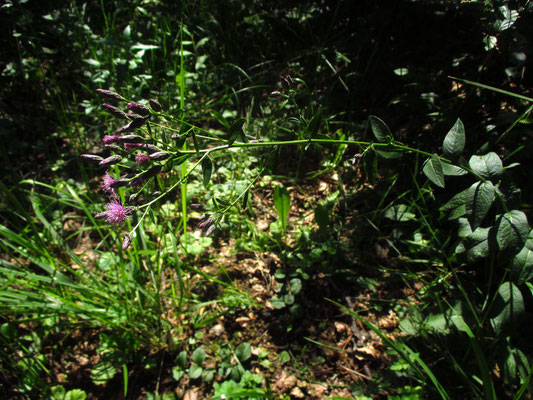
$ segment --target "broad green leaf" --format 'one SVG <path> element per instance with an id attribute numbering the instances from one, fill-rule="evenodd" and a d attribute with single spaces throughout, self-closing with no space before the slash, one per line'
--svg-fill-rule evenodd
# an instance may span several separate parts
<path id="1" fill-rule="evenodd" d="M 389 207 L 384 214 L 385 217 L 394 221 L 399 221 L 403 222 L 415 219 L 416 215 L 409 211 L 409 207 L 404 204 L 400 204 Z"/>
<path id="2" fill-rule="evenodd" d="M 284 186 L 278 186 L 274 191 L 273 197 L 274 203 L 275 208 L 278 214 L 283 232 L 286 232 L 287 220 L 290 208 L 290 196 L 287 190 Z"/>
<path id="3" fill-rule="evenodd" d="M 403 153 L 403 151 L 389 151 L 379 150 L 375 150 L 378 155 L 383 158 L 388 159 L 394 159 L 402 157 Z"/>
<path id="4" fill-rule="evenodd" d="M 372 148 L 365 153 L 363 160 L 363 163 L 365 174 L 370 184 L 375 184 L 377 176 L 377 157 L 376 153 Z"/>
<path id="5" fill-rule="evenodd" d="M 84 400 L 87 398 L 87 394 L 83 390 L 79 389 L 73 389 L 66 393 L 64 400 Z"/>
<path id="6" fill-rule="evenodd" d="M 200 364 L 205 361 L 206 354 L 203 348 L 202 347 L 198 347 L 200 348 L 195 349 L 192 354 L 192 361 L 197 364 Z"/>
<path id="7" fill-rule="evenodd" d="M 189 377 L 192 379 L 199 379 L 203 371 L 203 369 L 201 366 L 193 364 L 189 369 Z"/>
<path id="8" fill-rule="evenodd" d="M 302 283 L 300 279 L 298 278 L 294 278 L 290 280 L 290 286 L 291 294 L 295 295 L 299 294 L 302 288 Z"/>
<path id="9" fill-rule="evenodd" d="M 523 315 L 525 311 L 523 296 L 517 286 L 510 282 L 504 282 L 499 288 L 497 297 L 493 307 L 495 317 L 491 319 L 492 324 L 497 334 L 501 333 L 502 329 L 510 327 L 516 324 Z"/>
<path id="10" fill-rule="evenodd" d="M 387 125 L 379 118 L 375 116 L 370 116 L 369 119 L 371 128 L 374 135 L 379 142 L 389 142 L 393 137 L 391 132 Z"/>
<path id="11" fill-rule="evenodd" d="M 247 342 L 242 342 L 237 348 L 235 353 L 240 362 L 244 362 L 248 360 L 251 356 L 251 345 Z"/>
<path id="12" fill-rule="evenodd" d="M 202 161 L 201 166 L 202 166 L 203 178 L 203 184 L 206 189 L 211 179 L 213 168 L 213 164 L 211 160 L 207 155 Z"/>
<path id="13" fill-rule="evenodd" d="M 490 252 L 489 241 L 488 239 L 490 231 L 490 228 L 478 228 L 469 235 L 457 246 L 456 251 L 458 254 L 466 252 L 467 259 L 470 263 L 477 260 L 488 256 Z"/>
<path id="14" fill-rule="evenodd" d="M 491 181 L 485 181 L 483 182 L 479 181 L 470 187 L 472 198 L 470 205 L 471 209 L 471 217 L 470 219 L 472 227 L 474 230 L 478 227 L 490 208 L 495 197 L 495 189 Z"/>
<path id="15" fill-rule="evenodd" d="M 478 175 L 485 179 L 491 179 L 498 178 L 502 174 L 503 170 L 503 165 L 501 160 L 497 154 L 493 152 L 491 152 L 482 156 L 472 156 L 469 161 L 469 165 L 472 170 Z"/>
<path id="16" fill-rule="evenodd" d="M 458 193 L 451 198 L 447 203 L 440 207 L 440 211 L 445 212 L 449 212 L 449 219 L 455 219 L 461 217 L 467 213 L 468 203 L 471 198 L 470 194 L 471 190 L 468 188 Z"/>
<path id="17" fill-rule="evenodd" d="M 433 154 L 424 164 L 423 169 L 424 174 L 436 185 L 439 187 L 444 188 L 444 176 L 442 163 L 439 158 L 437 154 Z"/>
<path id="18" fill-rule="evenodd" d="M 528 237 L 529 231 L 530 231 L 526 215 L 522 211 L 516 210 L 511 211 L 499 216 L 496 222 L 496 241 L 500 250 L 508 249 L 517 254 L 522 248 Z"/>
<path id="19" fill-rule="evenodd" d="M 517 284 L 521 284 L 527 281 L 530 281 L 533 277 L 533 251 L 529 249 L 526 244 L 519 253 L 514 256 L 511 262 L 511 275 Z"/>
<path id="20" fill-rule="evenodd" d="M 183 368 L 187 365 L 187 358 L 188 356 L 186 351 L 181 351 L 176 358 L 176 361 L 177 365 Z"/>
<path id="21" fill-rule="evenodd" d="M 443 152 L 446 157 L 452 158 L 456 158 L 460 156 L 464 149 L 465 145 L 465 133 L 463 124 L 461 120 L 458 118 L 454 125 L 447 134 L 444 140 L 443 145 Z"/>
<path id="22" fill-rule="evenodd" d="M 464 169 L 459 166 L 454 165 L 443 162 L 442 164 L 444 176 L 461 176 L 467 174 L 468 172 Z"/>

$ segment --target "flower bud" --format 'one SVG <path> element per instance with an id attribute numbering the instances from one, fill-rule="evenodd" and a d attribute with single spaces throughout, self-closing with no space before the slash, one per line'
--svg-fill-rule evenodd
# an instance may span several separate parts
<path id="1" fill-rule="evenodd" d="M 135 160 L 138 165 L 142 165 L 149 161 L 149 157 L 147 154 L 143 153 L 138 153 L 135 158 Z"/>
<path id="2" fill-rule="evenodd" d="M 113 135 L 114 136 L 105 135 L 103 139 L 104 144 L 111 144 L 117 141 L 120 137 L 121 136 Z"/>
<path id="3" fill-rule="evenodd" d="M 211 217 L 207 217 L 209 218 L 204 219 L 204 221 L 199 224 L 198 223 L 198 228 L 202 229 L 207 228 L 214 224 L 215 220 Z M 208 216 L 209 214 L 205 215 Z"/>
<path id="4" fill-rule="evenodd" d="M 118 118 L 121 119 L 127 119 L 127 117 L 126 113 L 121 110 L 117 107 L 107 104 L 103 104 L 102 106 L 104 109 L 106 111 L 113 116 Z"/>
<path id="5" fill-rule="evenodd" d="M 103 89 L 96 89 L 97 94 L 101 96 L 102 97 L 113 100 L 124 100 L 124 98 L 117 93 L 109 90 Z"/>
<path id="6" fill-rule="evenodd" d="M 204 237 L 208 237 L 214 232 L 215 228 L 215 224 L 213 224 L 209 226 L 206 230 L 204 235 L 206 236 Z"/>
<path id="7" fill-rule="evenodd" d="M 112 188 L 116 188 L 126 186 L 130 183 L 130 179 L 126 178 L 120 178 L 116 180 L 109 185 Z"/>
<path id="8" fill-rule="evenodd" d="M 160 151 L 160 152 L 153 153 L 149 155 L 149 157 L 151 160 L 158 161 L 162 161 L 170 157 L 171 156 L 170 153 L 164 151 Z"/>
<path id="9" fill-rule="evenodd" d="M 148 179 L 154 176 L 160 172 L 162 168 L 160 165 L 154 165 L 143 174 L 144 179 Z"/>
<path id="10" fill-rule="evenodd" d="M 157 100 L 153 99 L 149 99 L 149 104 L 153 111 L 159 112 L 162 110 L 161 105 Z"/>
<path id="11" fill-rule="evenodd" d="M 138 135 L 124 135 L 118 137 L 117 141 L 121 143 L 139 143 L 143 141 L 144 140 L 143 137 L 142 137 Z"/>
<path id="12" fill-rule="evenodd" d="M 115 164 L 121 161 L 122 159 L 123 158 L 119 155 L 113 155 L 111 156 L 106 158 L 99 162 L 99 165 L 102 166 L 107 166 Z"/>
<path id="13" fill-rule="evenodd" d="M 150 110 L 145 106 L 137 103 L 131 102 L 127 104 L 127 108 L 134 113 L 138 114 L 142 116 L 149 116 L 150 114 Z"/>
<path id="14" fill-rule="evenodd" d="M 204 211 L 205 211 L 206 208 L 204 204 L 195 203 L 191 203 L 190 206 L 193 210 Z"/>
<path id="15" fill-rule="evenodd" d="M 86 159 L 94 161 L 96 161 L 100 162 L 104 160 L 103 157 L 93 154 L 83 154 L 79 157 Z"/>
<path id="16" fill-rule="evenodd" d="M 145 123 L 146 119 L 141 117 L 133 119 L 130 123 L 129 123 L 116 130 L 115 133 L 124 133 L 131 132 L 139 128 Z"/>
<path id="17" fill-rule="evenodd" d="M 162 150 L 153 144 L 145 143 L 146 144 L 141 144 L 140 143 L 139 148 L 147 151 L 151 153 L 158 152 L 159 152 Z"/>
<path id="18" fill-rule="evenodd" d="M 106 144 L 103 146 L 107 149 L 119 152 L 123 150 L 122 149 L 121 147 L 114 144 Z"/>
<path id="19" fill-rule="evenodd" d="M 124 150 L 129 151 L 131 151 L 137 149 L 139 145 L 138 143 L 124 143 Z"/>

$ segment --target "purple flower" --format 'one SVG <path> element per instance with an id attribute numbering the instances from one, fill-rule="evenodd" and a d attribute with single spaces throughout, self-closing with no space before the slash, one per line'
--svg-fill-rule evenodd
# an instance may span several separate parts
<path id="1" fill-rule="evenodd" d="M 118 118 L 121 119 L 127 119 L 126 113 L 125 113 L 117 107 L 107 104 L 103 104 L 102 106 L 104 109 L 106 111 L 113 116 Z"/>
<path id="2" fill-rule="evenodd" d="M 110 176 L 108 172 L 106 172 L 103 178 L 102 183 L 102 187 L 103 191 L 114 197 L 116 196 L 116 191 L 114 186 L 113 188 L 113 184 L 117 181 L 115 179 Z"/>
<path id="3" fill-rule="evenodd" d="M 130 151 L 134 150 L 139 147 L 139 144 L 137 143 L 130 143 L 126 142 L 125 144 L 124 142 L 124 148 L 126 151 Z"/>
<path id="4" fill-rule="evenodd" d="M 135 158 L 135 160 L 138 165 L 141 165 L 145 163 L 149 160 L 149 156 L 147 154 L 143 153 L 138 153 Z"/>
<path id="5" fill-rule="evenodd" d="M 157 100 L 153 99 L 149 99 L 149 102 L 151 109 L 157 112 L 160 112 L 162 108 L 161 109 L 161 105 Z"/>
<path id="6" fill-rule="evenodd" d="M 124 100 L 124 98 L 117 93 L 109 90 L 103 89 L 96 89 L 97 94 L 101 96 L 102 97 L 113 100 Z"/>
<path id="7" fill-rule="evenodd" d="M 105 135 L 103 139 L 104 144 L 110 144 L 116 142 L 120 137 L 121 136 L 113 135 L 115 136 L 111 136 Z"/>
<path id="8" fill-rule="evenodd" d="M 115 200 L 107 205 L 107 211 L 97 214 L 94 218 L 104 218 L 107 222 L 116 227 L 123 223 L 133 211 L 133 207 L 123 207 L 122 203 L 118 200 Z"/>
<path id="9" fill-rule="evenodd" d="M 150 115 L 150 110 L 145 106 L 137 103 L 131 102 L 127 104 L 127 108 L 134 113 L 144 116 L 146 116 Z"/>

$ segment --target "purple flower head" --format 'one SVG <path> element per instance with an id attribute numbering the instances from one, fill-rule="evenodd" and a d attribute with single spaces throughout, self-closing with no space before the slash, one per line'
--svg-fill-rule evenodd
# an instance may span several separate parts
<path id="1" fill-rule="evenodd" d="M 102 97 L 113 100 L 124 100 L 124 98 L 117 93 L 109 90 L 103 89 L 96 89 L 97 94 L 101 96 Z"/>
<path id="2" fill-rule="evenodd" d="M 126 151 L 130 151 L 134 150 L 139 147 L 139 144 L 137 143 L 130 143 L 126 142 L 125 144 L 124 142 L 124 148 Z"/>
<path id="3" fill-rule="evenodd" d="M 113 184 L 117 181 L 115 179 L 110 176 L 108 172 L 106 172 L 103 178 L 102 183 L 102 187 L 103 191 L 114 197 L 116 196 L 116 191 L 114 186 L 113 188 Z"/>
<path id="4" fill-rule="evenodd" d="M 99 163 L 100 166 L 107 166 L 112 165 L 118 163 L 122 160 L 122 157 L 119 155 L 112 155 L 101 161 Z"/>
<path id="5" fill-rule="evenodd" d="M 115 133 L 123 133 L 132 132 L 137 129 L 141 127 L 145 122 L 146 118 L 139 117 L 134 119 L 129 123 L 116 130 Z"/>
<path id="6" fill-rule="evenodd" d="M 147 154 L 143 153 L 138 153 L 135 158 L 136 163 L 139 165 L 145 164 L 149 159 L 149 157 Z"/>
<path id="7" fill-rule="evenodd" d="M 115 200 L 107 205 L 107 211 L 100 214 L 105 214 L 104 218 L 105 218 L 107 222 L 114 226 L 118 226 L 124 222 L 128 217 L 132 213 L 133 209 L 129 207 L 124 208 L 122 204 L 119 200 Z"/>
<path id="8" fill-rule="evenodd" d="M 127 108 L 134 113 L 144 116 L 146 116 L 150 115 L 150 112 L 149 108 L 143 105 L 137 103 L 131 102 L 127 104 Z"/>
<path id="9" fill-rule="evenodd" d="M 125 113 L 117 107 L 107 104 L 104 103 L 102 106 L 104 109 L 106 111 L 113 116 L 116 117 L 120 119 L 127 119 L 126 113 Z"/>
<path id="10" fill-rule="evenodd" d="M 111 136 L 106 135 L 103 139 L 104 144 L 110 144 L 115 142 L 121 137 L 116 135 Z"/>

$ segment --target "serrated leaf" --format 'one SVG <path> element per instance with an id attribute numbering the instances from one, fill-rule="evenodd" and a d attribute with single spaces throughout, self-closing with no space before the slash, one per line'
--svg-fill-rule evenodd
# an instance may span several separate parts
<path id="1" fill-rule="evenodd" d="M 472 191 L 472 199 L 470 204 L 471 210 L 471 215 L 470 219 L 472 227 L 474 230 L 478 227 L 490 208 L 495 197 L 495 189 L 491 181 L 486 181 L 482 182 L 480 181 L 471 186 L 470 190 Z"/>
<path id="2" fill-rule="evenodd" d="M 213 168 L 213 164 L 211 160 L 207 155 L 202 161 L 201 166 L 202 166 L 203 180 L 203 184 L 206 189 L 211 179 Z"/>
<path id="3" fill-rule="evenodd" d="M 283 186 L 279 185 L 274 191 L 273 198 L 275 208 L 278 214 L 281 225 L 283 232 L 286 232 L 287 220 L 290 208 L 290 196 L 287 189 Z"/>
<path id="4" fill-rule="evenodd" d="M 391 132 L 387 125 L 379 118 L 375 116 L 370 116 L 369 119 L 371 129 L 374 135 L 379 142 L 386 142 L 390 141 L 393 137 Z"/>
<path id="5" fill-rule="evenodd" d="M 502 174 L 503 170 L 503 165 L 501 160 L 497 154 L 493 152 L 491 152 L 482 156 L 472 156 L 469 161 L 469 165 L 472 170 L 478 175 L 485 179 L 491 179 L 498 178 Z"/>
<path id="6" fill-rule="evenodd" d="M 195 349 L 192 354 L 192 361 L 196 364 L 200 364 L 205 361 L 206 354 L 204 349 L 202 347 L 198 347 L 200 348 Z"/>
<path id="7" fill-rule="evenodd" d="M 457 118 L 457 120 L 453 126 L 447 134 L 443 142 L 443 152 L 445 156 L 453 159 L 459 157 L 462 153 L 464 149 L 465 145 L 465 135 L 464 126 L 461 120 Z"/>
<path id="8" fill-rule="evenodd" d="M 522 211 L 516 210 L 511 211 L 499 216 L 496 222 L 496 241 L 500 250 L 504 250 L 507 249 L 512 252 L 517 253 L 522 249 L 527 239 L 530 230 L 526 215 Z"/>
<path id="9" fill-rule="evenodd" d="M 424 164 L 423 169 L 424 174 L 438 187 L 444 188 L 444 176 L 442 163 L 439 158 L 437 154 L 433 154 Z"/>
<path id="10" fill-rule="evenodd" d="M 504 328 L 509 328 L 517 323 L 518 321 L 523 315 L 525 311 L 523 296 L 517 286 L 510 282 L 504 282 L 499 288 L 497 297 L 493 307 L 495 316 L 491 321 L 496 332 L 496 333 L 500 334 Z"/>
<path id="11" fill-rule="evenodd" d="M 235 353 L 240 362 L 244 362 L 248 360 L 251 356 L 251 345 L 247 342 L 242 342 L 237 348 Z"/>

